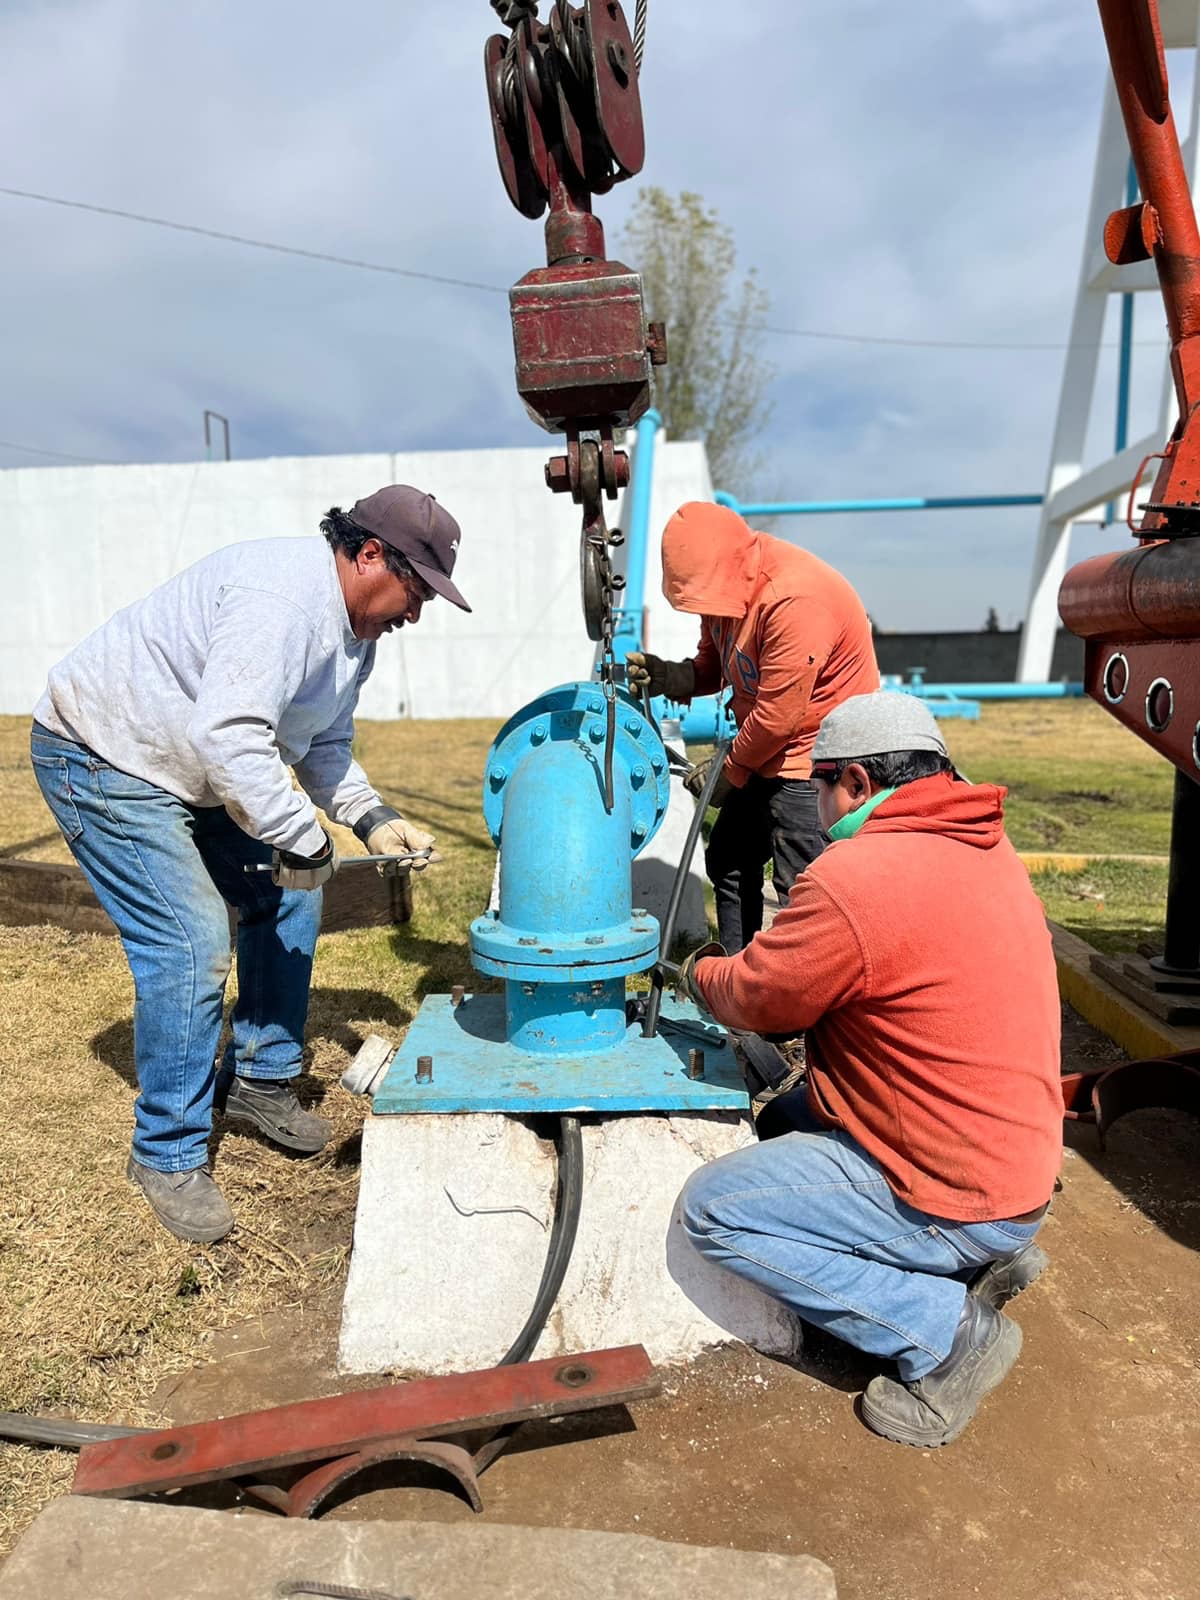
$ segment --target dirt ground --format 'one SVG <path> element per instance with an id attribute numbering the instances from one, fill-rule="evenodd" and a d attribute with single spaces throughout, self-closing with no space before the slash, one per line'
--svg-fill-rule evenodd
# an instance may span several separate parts
<path id="1" fill-rule="evenodd" d="M 1117 1124 L 1102 1155 L 1093 1127 L 1068 1125 L 1061 1187 L 1042 1235 L 1053 1269 L 1011 1308 L 1026 1335 L 1021 1361 L 958 1444 L 936 1452 L 913 1451 L 875 1438 L 857 1419 L 854 1399 L 876 1367 L 835 1341 L 812 1334 L 798 1369 L 728 1347 L 686 1369 L 668 1371 L 661 1399 L 528 1429 L 483 1479 L 486 1519 L 507 1523 L 636 1531 L 670 1540 L 816 1555 L 833 1566 L 842 1600 L 963 1600 L 969 1596 L 1099 1600 L 1189 1600 L 1200 1593 L 1200 1253 L 1200 1124 L 1174 1114 L 1143 1111 Z M 149 1403 L 167 1419 L 187 1421 L 357 1386 L 332 1371 L 339 1305 L 334 1291 L 325 1300 L 223 1331 L 214 1342 L 212 1364 L 170 1379 Z M 474 1513 L 437 1479 L 401 1466 L 378 1474 L 328 1516 L 470 1522 Z M 1077 1070 L 1118 1058 L 1111 1044 L 1069 1017 L 1063 1068 Z"/>

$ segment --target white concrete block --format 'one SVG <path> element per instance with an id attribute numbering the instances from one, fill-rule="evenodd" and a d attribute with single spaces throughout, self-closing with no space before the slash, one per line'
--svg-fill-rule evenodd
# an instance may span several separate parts
<path id="1" fill-rule="evenodd" d="M 442 1373 L 491 1365 L 500 1359 L 520 1331 L 535 1299 L 550 1236 L 557 1171 L 555 1148 L 518 1119 L 498 1114 L 371 1117 L 364 1131 L 362 1177 L 339 1349 L 342 1371 Z M 676 1201 L 686 1179 L 696 1168 L 755 1139 L 749 1117 L 714 1112 L 706 1115 L 628 1115 L 585 1124 L 583 1203 L 576 1246 L 562 1291 L 534 1355 L 538 1358 L 639 1341 L 657 1363 L 684 1360 L 715 1344 L 739 1339 L 769 1354 L 792 1356 L 800 1349 L 800 1323 L 769 1297 L 699 1258 L 682 1232 Z"/>

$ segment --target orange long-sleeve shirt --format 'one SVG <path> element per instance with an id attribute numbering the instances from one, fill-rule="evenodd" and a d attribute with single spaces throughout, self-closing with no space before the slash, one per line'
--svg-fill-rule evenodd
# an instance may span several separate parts
<path id="1" fill-rule="evenodd" d="M 663 591 L 674 609 L 703 616 L 700 646 L 693 660 L 696 694 L 709 694 L 730 684 L 737 733 L 725 770 L 738 788 L 755 772 L 766 777 L 807 778 L 811 771 L 811 751 L 821 720 L 849 696 L 876 691 L 880 684 L 868 617 L 851 583 L 817 557 L 785 541 L 752 531 L 731 508 L 695 501 L 682 507 L 671 519 L 663 535 Z"/>
<path id="2" fill-rule="evenodd" d="M 948 774 L 904 785 L 877 808 L 854 837 L 830 845 L 795 882 L 786 909 L 738 955 L 697 962 L 694 981 L 713 1017 L 728 1025 L 765 1033 L 807 1033 L 809 1110 L 830 1127 L 843 1128 L 878 1161 L 896 1195 L 926 1213 L 956 1221 L 1000 1220 L 1025 1214 L 1049 1199 L 1061 1159 L 1060 1010 L 1055 967 L 1044 912 L 1002 827 L 1003 788 L 956 783 Z"/>

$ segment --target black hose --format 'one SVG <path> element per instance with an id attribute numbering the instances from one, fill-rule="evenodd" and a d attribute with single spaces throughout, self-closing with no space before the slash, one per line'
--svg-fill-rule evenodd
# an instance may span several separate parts
<path id="1" fill-rule="evenodd" d="M 580 1126 L 577 1116 L 563 1115 L 559 1125 L 559 1177 L 555 1216 L 540 1285 L 530 1314 L 513 1344 L 496 1366 L 518 1364 L 528 1360 L 540 1337 L 562 1286 L 576 1240 L 582 1202 L 583 1180 L 583 1150 Z M 513 1423 L 503 1428 L 475 1452 L 473 1459 L 476 1472 L 481 1473 L 502 1453 L 521 1424 Z"/>
<path id="2" fill-rule="evenodd" d="M 558 1189 L 555 1216 L 540 1285 L 530 1314 L 513 1344 L 497 1365 L 519 1364 L 529 1358 L 544 1328 L 564 1280 L 576 1239 L 582 1200 L 583 1170 L 583 1152 L 580 1126 L 577 1116 L 562 1116 L 560 1120 Z"/>
<path id="3" fill-rule="evenodd" d="M 674 941 L 676 924 L 688 875 L 710 799 L 723 769 L 724 761 L 731 747 L 731 741 L 723 741 L 717 745 L 704 787 L 701 791 L 673 883 L 660 938 L 660 956 L 668 959 Z M 653 1038 L 657 1032 L 666 972 L 661 961 L 653 968 L 650 993 L 645 1012 L 642 1031 L 643 1038 Z"/>

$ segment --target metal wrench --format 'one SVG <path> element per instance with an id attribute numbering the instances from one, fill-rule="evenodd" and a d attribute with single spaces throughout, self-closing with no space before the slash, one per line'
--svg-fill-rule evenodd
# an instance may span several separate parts
<path id="1" fill-rule="evenodd" d="M 429 859 L 433 853 L 431 847 L 422 850 L 398 855 L 371 855 L 342 857 L 339 861 L 339 871 L 352 866 L 374 865 L 378 866 L 391 865 L 399 869 L 414 862 Z M 275 871 L 275 862 L 246 865 L 243 870 L 247 873 Z"/>

